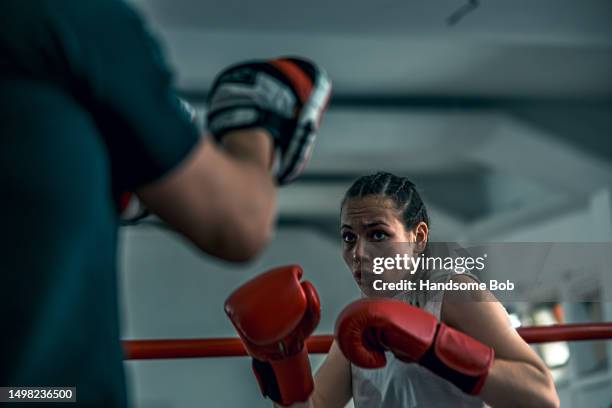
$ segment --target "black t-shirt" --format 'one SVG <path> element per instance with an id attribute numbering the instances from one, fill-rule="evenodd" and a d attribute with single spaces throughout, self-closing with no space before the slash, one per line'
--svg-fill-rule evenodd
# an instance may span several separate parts
<path id="1" fill-rule="evenodd" d="M 157 44 L 148 33 L 139 17 L 123 2 L 112 0 L 3 0 L 0 4 L 0 214 L 2 219 L 0 237 L 0 386 L 76 386 L 79 406 L 121 407 L 126 405 L 126 399 L 118 318 L 116 264 L 117 200 L 121 192 L 135 189 L 159 178 L 178 164 L 194 146 L 198 137 L 197 131 L 181 109 L 171 87 L 171 77 Z"/>

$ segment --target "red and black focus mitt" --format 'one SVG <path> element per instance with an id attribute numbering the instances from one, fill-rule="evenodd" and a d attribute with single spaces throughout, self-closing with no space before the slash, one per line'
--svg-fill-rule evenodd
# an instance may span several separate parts
<path id="1" fill-rule="evenodd" d="M 251 61 L 231 66 L 220 73 L 213 83 L 208 98 L 207 127 L 217 140 L 221 140 L 229 131 L 253 128 L 262 128 L 268 131 L 273 138 L 275 151 L 273 171 L 278 184 L 286 184 L 301 174 L 311 155 L 317 132 L 331 93 L 331 83 L 324 70 L 311 61 L 301 58 L 280 58 L 266 61 Z"/>

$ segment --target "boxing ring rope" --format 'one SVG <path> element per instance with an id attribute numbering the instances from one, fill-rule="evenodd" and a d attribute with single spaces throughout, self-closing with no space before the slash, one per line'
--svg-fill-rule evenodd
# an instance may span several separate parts
<path id="1" fill-rule="evenodd" d="M 239 338 L 212 338 L 207 339 L 137 340 L 124 340 L 123 345 L 125 353 L 124 360 L 132 360 L 165 359 L 190 358 L 219 357 L 246 356 L 246 352 Z M 612 339 L 612 323 L 590 323 L 586 324 L 572 324 L 545 326 L 522 327 L 516 330 L 527 343 L 540 343 L 562 341 L 575 341 Z M 315 335 L 306 340 L 309 353 L 326 354 L 329 350 L 333 339 L 332 335 Z"/>

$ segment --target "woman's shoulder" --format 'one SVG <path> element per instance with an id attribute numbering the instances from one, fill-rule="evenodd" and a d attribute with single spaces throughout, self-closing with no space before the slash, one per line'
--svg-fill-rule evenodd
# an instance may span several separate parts
<path id="1" fill-rule="evenodd" d="M 489 290 L 485 289 L 473 288 L 476 286 L 470 285 L 472 289 L 462 290 L 453 290 L 445 291 L 441 307 L 440 320 L 452 326 L 457 327 L 463 326 L 464 321 L 468 319 L 472 320 L 479 317 L 492 314 L 500 316 L 504 315 L 507 320 L 507 313 L 505 309 L 493 294 Z M 455 274 L 448 279 L 452 282 L 460 283 L 481 283 L 477 278 L 471 275 L 463 274 Z"/>

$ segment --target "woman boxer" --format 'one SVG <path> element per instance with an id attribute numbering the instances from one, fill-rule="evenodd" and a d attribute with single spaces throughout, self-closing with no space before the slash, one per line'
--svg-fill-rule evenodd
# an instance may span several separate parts
<path id="1" fill-rule="evenodd" d="M 304 341 L 318 325 L 320 314 L 319 300 L 314 287 L 302 278 L 302 269 L 295 265 L 276 268 L 256 277 L 235 291 L 226 301 L 225 309 L 253 360 L 253 369 L 263 394 L 281 406 L 300 408 L 343 408 L 352 397 L 355 408 L 440 407 L 558 407 L 559 401 L 549 370 L 511 326 L 505 308 L 486 290 L 457 291 L 431 290 L 376 290 L 374 280 L 392 283 L 425 279 L 442 284 L 478 284 L 477 278 L 469 274 L 446 273 L 435 268 L 400 268 L 389 263 L 387 271 L 374 271 L 375 257 L 418 259 L 422 256 L 436 258 L 428 241 L 429 221 L 426 208 L 414 186 L 409 180 L 386 173 L 377 173 L 357 180 L 346 193 L 341 206 L 341 232 L 343 257 L 365 298 L 350 305 L 340 314 L 336 324 L 336 338 L 326 359 L 313 379 Z M 367 370 L 358 367 L 379 368 Z M 382 300 L 377 297 L 394 298 Z"/>
<path id="2" fill-rule="evenodd" d="M 487 368 L 486 377 L 478 396 L 468 395 L 450 382 L 418 364 L 405 364 L 390 353 L 386 353 L 387 363 L 384 368 L 373 370 L 360 369 L 346 359 L 335 341 L 326 359 L 315 376 L 314 389 L 307 402 L 292 405 L 292 407 L 344 407 L 352 397 L 356 408 L 394 407 L 481 407 L 489 405 L 496 407 L 558 407 L 559 402 L 551 375 L 545 365 L 509 324 L 506 309 L 487 291 L 445 291 L 411 292 L 378 292 L 371 287 L 373 279 L 392 281 L 410 277 L 409 272 L 402 276 L 393 270 L 374 277 L 369 273 L 373 254 L 392 253 L 400 248 L 417 256 L 427 248 L 430 225 L 426 207 L 415 187 L 408 179 L 388 173 L 379 173 L 359 178 L 347 191 L 341 206 L 341 230 L 343 258 L 365 297 L 390 296 L 411 304 L 430 313 L 441 322 L 465 334 L 467 339 L 482 348 L 490 349 L 495 357 Z M 437 279 L 447 279 L 457 282 L 474 282 L 475 278 L 466 274 L 455 274 Z M 457 352 L 470 354 L 464 349 Z"/>

